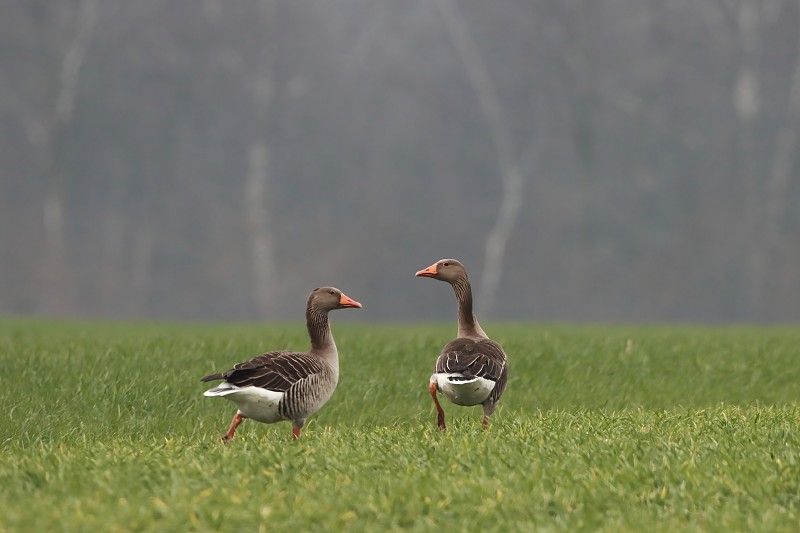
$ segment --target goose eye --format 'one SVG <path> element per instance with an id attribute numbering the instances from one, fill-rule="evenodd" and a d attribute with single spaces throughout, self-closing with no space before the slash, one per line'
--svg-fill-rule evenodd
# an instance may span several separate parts
<path id="1" fill-rule="evenodd" d="M 335 295 L 335 291 L 331 290 L 332 291 L 329 291 L 331 295 Z"/>
<path id="2" fill-rule="evenodd" d="M 448 262 L 443 262 L 442 265 L 443 266 L 447 267 L 448 266 L 451 264 Z"/>

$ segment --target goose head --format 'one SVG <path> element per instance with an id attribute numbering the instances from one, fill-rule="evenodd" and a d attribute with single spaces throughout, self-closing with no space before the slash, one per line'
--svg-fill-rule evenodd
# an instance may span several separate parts
<path id="1" fill-rule="evenodd" d="M 337 288 L 333 287 L 320 287 L 313 290 L 309 297 L 309 306 L 324 311 L 328 311 L 345 308 L 361 308 L 362 304 L 350 298 Z"/>
<path id="2" fill-rule="evenodd" d="M 451 283 L 459 279 L 467 279 L 467 274 L 465 268 L 458 260 L 452 259 L 442 259 L 428 267 L 417 272 L 416 277 L 427 277 Z"/>

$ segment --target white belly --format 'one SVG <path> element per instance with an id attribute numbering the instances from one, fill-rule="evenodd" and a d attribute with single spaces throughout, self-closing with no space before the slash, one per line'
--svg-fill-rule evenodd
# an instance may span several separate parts
<path id="1" fill-rule="evenodd" d="M 235 403 L 240 413 L 245 417 L 265 423 L 277 422 L 285 419 L 278 414 L 278 406 L 285 393 L 281 392 L 271 391 L 262 388 L 250 386 L 246 387 L 238 387 L 228 383 L 224 383 L 217 387 L 204 392 L 204 396 L 221 396 Z"/>
<path id="2" fill-rule="evenodd" d="M 439 390 L 448 400 L 457 405 L 470 406 L 481 404 L 487 399 L 497 382 L 481 377 L 474 377 L 465 380 L 461 373 L 439 373 L 433 375 L 431 380 L 436 382 Z"/>

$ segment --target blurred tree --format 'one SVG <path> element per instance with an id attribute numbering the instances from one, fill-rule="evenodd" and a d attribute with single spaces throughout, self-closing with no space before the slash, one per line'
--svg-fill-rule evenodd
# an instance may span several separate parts
<path id="1" fill-rule="evenodd" d="M 195 319 L 295 318 L 310 287 L 333 283 L 365 301 L 373 318 L 423 320 L 448 316 L 451 301 L 425 298 L 427 287 L 408 276 L 422 265 L 446 255 L 465 260 L 475 281 L 482 316 L 499 319 L 784 321 L 800 319 L 800 179 L 797 151 L 800 117 L 800 4 L 777 0 L 554 2 L 457 0 L 418 1 L 204 0 L 67 0 L 58 3 L 30 0 L 5 3 L 0 31 L 0 308 L 3 313 L 50 313 L 118 317 L 175 317 Z"/>
<path id="2" fill-rule="evenodd" d="M 70 281 L 66 234 L 66 197 L 68 180 L 64 166 L 65 139 L 68 135 L 73 117 L 81 70 L 94 30 L 98 7 L 98 0 L 79 0 L 58 3 L 40 2 L 29 6 L 35 27 L 43 38 L 39 45 L 43 59 L 42 64 L 47 70 L 43 75 L 45 103 L 42 107 L 34 110 L 24 119 L 31 124 L 28 129 L 35 132 L 31 137 L 38 150 L 38 168 L 44 184 L 42 195 L 42 226 L 43 230 L 39 306 L 47 314 L 67 314 L 74 306 L 73 286 Z"/>

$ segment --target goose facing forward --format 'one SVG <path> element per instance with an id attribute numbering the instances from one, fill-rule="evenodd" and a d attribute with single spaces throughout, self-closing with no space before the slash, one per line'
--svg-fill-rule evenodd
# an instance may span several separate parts
<path id="1" fill-rule="evenodd" d="M 293 424 L 293 439 L 299 438 L 306 420 L 326 403 L 335 390 L 339 375 L 338 353 L 330 328 L 328 314 L 331 310 L 346 308 L 361 308 L 362 304 L 350 298 L 334 287 L 315 288 L 309 295 L 306 311 L 307 326 L 312 348 L 306 352 L 277 351 L 265 353 L 246 362 L 237 364 L 226 372 L 212 374 L 202 378 L 203 382 L 225 380 L 219 385 L 204 392 L 204 396 L 219 396 L 234 402 L 238 408 L 227 432 L 221 439 L 226 442 L 232 439 L 239 424 L 247 417 L 267 424 L 290 419 Z"/>
<path id="2" fill-rule="evenodd" d="M 466 270 L 459 261 L 452 259 L 443 259 L 416 273 L 417 277 L 427 277 L 447 282 L 453 287 L 458 305 L 457 337 L 446 345 L 437 359 L 434 372 L 430 379 L 429 390 L 437 410 L 437 425 L 442 431 L 446 430 L 444 412 L 437 398 L 438 391 L 456 405 L 468 406 L 483 405 L 483 424 L 487 426 L 507 383 L 508 364 L 506 355 L 499 343 L 489 339 L 480 326 L 473 312 L 473 296 Z"/>

